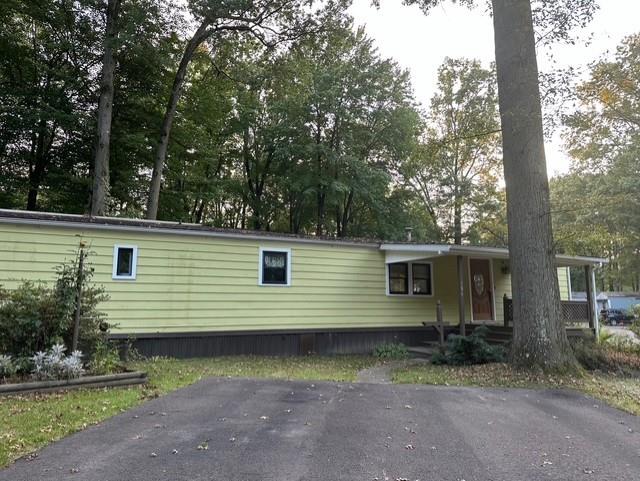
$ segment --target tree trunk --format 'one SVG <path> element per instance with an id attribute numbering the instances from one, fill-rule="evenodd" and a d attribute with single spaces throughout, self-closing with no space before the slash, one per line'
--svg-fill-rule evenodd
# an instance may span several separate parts
<path id="1" fill-rule="evenodd" d="M 454 244 L 458 245 L 462 245 L 462 201 L 459 190 L 459 186 L 456 186 L 454 196 Z"/>
<path id="2" fill-rule="evenodd" d="M 514 334 L 511 357 L 514 364 L 529 367 L 540 367 L 546 370 L 574 366 L 575 362 L 561 318 L 560 298 L 552 233 L 548 179 L 546 166 L 536 51 L 530 0 L 492 0 L 495 38 L 500 110 L 502 125 L 510 258 L 514 316 Z"/>
<path id="3" fill-rule="evenodd" d="M 100 216 L 105 214 L 108 194 L 110 185 L 109 170 L 109 157 L 114 89 L 114 73 L 115 69 L 114 44 L 117 38 L 117 18 L 121 0 L 108 0 L 101 83 L 97 119 L 97 135 L 94 164 L 94 178 L 91 202 L 91 216 Z"/>
<path id="4" fill-rule="evenodd" d="M 51 132 L 51 136 L 47 145 L 45 147 L 47 132 L 47 120 L 41 119 L 38 124 L 38 131 L 33 137 L 31 152 L 31 156 L 32 160 L 29 171 L 28 180 L 29 186 L 27 198 L 27 210 L 38 210 L 38 197 L 41 184 L 44 178 L 48 163 L 49 153 L 55 134 L 55 126 Z"/>
<path id="5" fill-rule="evenodd" d="M 175 117 L 178 102 L 180 98 L 184 85 L 188 66 L 197 49 L 212 33 L 209 29 L 210 21 L 205 19 L 188 43 L 185 49 L 175 76 L 169 100 L 165 112 L 161 128 L 160 138 L 157 147 L 147 204 L 147 211 L 146 215 L 147 219 L 155 220 L 157 215 L 160 191 L 162 178 L 168 147 L 170 133 L 173 121 Z"/>

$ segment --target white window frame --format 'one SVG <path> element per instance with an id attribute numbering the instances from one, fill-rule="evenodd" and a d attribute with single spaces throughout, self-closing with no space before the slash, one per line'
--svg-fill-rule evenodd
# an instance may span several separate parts
<path id="1" fill-rule="evenodd" d="M 429 298 L 433 298 L 435 294 L 434 269 L 432 261 L 409 261 L 407 262 L 401 262 L 387 263 L 385 268 L 386 288 L 386 295 L 392 297 L 400 297 Z M 408 264 L 408 294 L 394 294 L 390 292 L 389 275 L 389 266 L 392 264 Z M 413 264 L 426 264 L 430 266 L 430 272 L 431 294 L 413 294 Z"/>
<path id="2" fill-rule="evenodd" d="M 135 280 L 137 275 L 138 246 L 132 245 L 118 244 L 114 245 L 113 254 L 112 277 L 113 280 Z M 132 267 L 130 275 L 118 275 L 117 271 L 118 253 L 120 249 L 132 249 Z"/>
<path id="3" fill-rule="evenodd" d="M 290 287 L 292 282 L 292 278 L 291 274 L 292 270 L 292 253 L 291 248 L 263 247 L 259 247 L 258 266 L 258 285 L 266 287 Z M 283 284 L 263 283 L 263 257 L 265 252 L 270 252 L 287 253 L 287 266 L 286 270 L 287 282 Z"/>

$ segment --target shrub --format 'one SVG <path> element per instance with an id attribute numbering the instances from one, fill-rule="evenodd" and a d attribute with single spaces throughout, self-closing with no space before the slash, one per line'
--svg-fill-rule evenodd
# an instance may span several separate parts
<path id="1" fill-rule="evenodd" d="M 90 372 L 93 374 L 107 374 L 119 371 L 120 369 L 120 357 L 117 347 L 113 344 L 105 340 L 103 340 L 97 344 L 88 367 Z"/>
<path id="2" fill-rule="evenodd" d="M 55 283 L 49 286 L 41 282 L 37 283 L 26 281 L 13 290 L 0 289 L 0 352 L 6 352 L 17 358 L 30 358 L 34 352 L 46 351 L 56 344 L 63 343 L 71 345 L 73 333 L 77 289 L 78 257 L 72 261 L 63 263 L 56 268 L 57 276 Z M 106 326 L 105 315 L 98 310 L 98 304 L 108 298 L 103 287 L 92 285 L 93 270 L 89 264 L 85 264 L 82 274 L 83 286 L 82 307 L 78 349 L 92 353 L 97 344 L 105 335 L 104 328 Z"/>
<path id="3" fill-rule="evenodd" d="M 386 343 L 378 346 L 374 349 L 374 356 L 381 359 L 404 359 L 408 357 L 408 349 L 404 344 L 400 343 Z"/>
<path id="4" fill-rule="evenodd" d="M 4 380 L 13 376 L 16 374 L 17 370 L 12 358 L 10 355 L 0 355 L 0 378 Z"/>
<path id="5" fill-rule="evenodd" d="M 480 326 L 474 330 L 470 336 L 450 335 L 447 340 L 447 347 L 445 353 L 436 353 L 432 358 L 432 364 L 466 365 L 477 364 L 484 364 L 494 362 L 504 362 L 506 357 L 505 349 L 501 346 L 487 344 L 486 337 L 489 331 L 486 326 Z"/>
<path id="6" fill-rule="evenodd" d="M 634 314 L 635 319 L 631 325 L 630 327 L 631 331 L 635 333 L 635 334 L 639 339 L 640 337 L 640 304 L 638 304 L 633 306 L 632 310 L 633 316 Z"/>
<path id="7" fill-rule="evenodd" d="M 37 380 L 52 380 L 71 379 L 80 377 L 84 371 L 81 359 L 83 354 L 79 351 L 74 351 L 68 356 L 65 355 L 66 347 L 61 344 L 56 344 L 46 352 L 37 352 L 32 358 L 34 367 L 31 376 Z"/>
<path id="8" fill-rule="evenodd" d="M 588 370 L 597 370 L 609 372 L 616 372 L 626 374 L 633 374 L 640 371 L 640 346 L 629 339 L 624 338 L 617 336 L 606 342 L 597 343 L 592 340 L 578 340 L 572 342 L 574 353 L 577 359 L 584 368 Z"/>

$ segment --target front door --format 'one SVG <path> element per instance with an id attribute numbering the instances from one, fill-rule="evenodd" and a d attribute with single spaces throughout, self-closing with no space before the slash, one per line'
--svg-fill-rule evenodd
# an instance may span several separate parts
<path id="1" fill-rule="evenodd" d="M 493 306 L 493 294 L 490 259 L 470 259 L 470 276 L 472 308 L 472 319 L 475 321 L 489 321 L 494 319 Z"/>

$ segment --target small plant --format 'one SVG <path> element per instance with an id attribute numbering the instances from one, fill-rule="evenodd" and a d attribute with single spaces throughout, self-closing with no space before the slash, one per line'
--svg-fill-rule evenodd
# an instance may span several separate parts
<path id="1" fill-rule="evenodd" d="M 404 344 L 400 343 L 386 343 L 377 346 L 373 351 L 374 356 L 380 359 L 403 359 L 407 358 L 409 353 L 407 348 Z"/>
<path id="2" fill-rule="evenodd" d="M 495 362 L 504 362 L 506 357 L 504 348 L 500 346 L 489 345 L 486 340 L 488 329 L 486 326 L 480 326 L 474 330 L 470 336 L 450 335 L 447 340 L 447 348 L 445 353 L 436 353 L 432 358 L 432 363 L 440 365 L 444 364 L 453 365 L 460 365 L 483 364 Z"/>
<path id="3" fill-rule="evenodd" d="M 634 334 L 640 338 L 640 304 L 638 304 L 633 306 L 632 311 L 633 314 L 635 319 L 634 320 L 630 327 L 630 330 L 635 333 Z"/>
<path id="4" fill-rule="evenodd" d="M 51 349 L 46 352 L 37 352 L 32 358 L 33 364 L 32 377 L 38 380 L 53 380 L 72 379 L 80 377 L 84 371 L 81 359 L 83 354 L 79 351 L 74 351 L 68 356 L 65 355 L 66 347 L 61 344 L 55 344 Z"/>
<path id="5" fill-rule="evenodd" d="M 0 377 L 3 381 L 13 376 L 16 374 L 17 370 L 16 366 L 11 356 L 2 354 L 4 355 L 0 355 Z"/>
<path id="6" fill-rule="evenodd" d="M 117 347 L 113 344 L 106 341 L 102 341 L 97 344 L 89 364 L 89 371 L 93 374 L 107 374 L 119 371 L 121 366 L 119 353 Z"/>
<path id="7" fill-rule="evenodd" d="M 614 338 L 615 334 L 611 331 L 607 329 L 600 329 L 598 336 L 598 341 L 600 344 L 604 344 L 610 341 Z"/>

